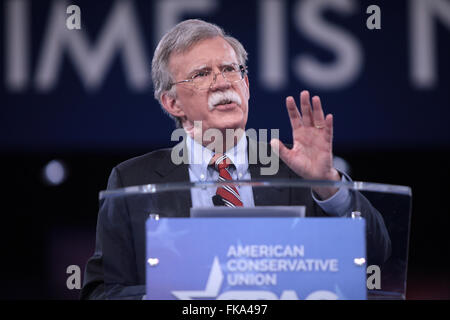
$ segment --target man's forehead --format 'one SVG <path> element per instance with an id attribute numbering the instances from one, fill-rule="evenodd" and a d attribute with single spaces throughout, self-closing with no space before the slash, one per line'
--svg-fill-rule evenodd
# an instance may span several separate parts
<path id="1" fill-rule="evenodd" d="M 237 61 L 236 61 L 229 59 L 225 60 L 219 59 L 214 59 L 214 61 L 206 61 L 204 62 L 198 61 L 198 63 L 193 63 L 188 69 L 188 71 L 192 71 L 196 70 L 213 68 L 215 66 L 219 67 L 237 64 Z"/>
<path id="2" fill-rule="evenodd" d="M 177 53 L 172 53 L 169 59 L 169 65 L 172 72 L 184 72 L 207 67 L 211 67 L 225 65 L 234 63 L 238 63 L 235 51 L 231 45 L 224 39 L 220 37 L 205 39 L 195 44 L 183 52 Z"/>

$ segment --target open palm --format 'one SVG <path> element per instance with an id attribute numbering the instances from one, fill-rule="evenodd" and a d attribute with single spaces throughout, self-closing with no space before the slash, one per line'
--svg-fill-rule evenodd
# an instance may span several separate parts
<path id="1" fill-rule="evenodd" d="M 286 105 L 291 123 L 293 139 L 293 145 L 292 149 L 287 148 L 282 142 L 277 139 L 271 140 L 271 147 L 278 151 L 280 158 L 297 174 L 305 179 L 316 180 L 340 180 L 339 174 L 333 166 L 332 141 L 333 137 L 333 116 L 329 113 L 325 118 L 321 103 L 320 98 L 316 96 L 312 98 L 312 102 L 313 108 L 311 107 L 309 91 L 302 91 L 300 97 L 301 115 L 294 100 L 291 96 L 286 99 Z"/>

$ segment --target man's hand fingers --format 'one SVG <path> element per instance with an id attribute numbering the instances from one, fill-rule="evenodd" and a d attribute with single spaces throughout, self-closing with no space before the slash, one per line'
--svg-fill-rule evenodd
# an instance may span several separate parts
<path id="1" fill-rule="evenodd" d="M 328 138 L 328 140 L 330 144 L 332 143 L 333 135 L 333 116 L 332 114 L 328 114 L 325 119 L 325 130 L 327 130 Z"/>
<path id="2" fill-rule="evenodd" d="M 314 125 L 313 123 L 312 114 L 312 110 L 310 102 L 310 96 L 309 91 L 305 90 L 301 92 L 300 97 L 300 101 L 301 109 L 303 124 L 306 126 L 310 126 Z"/>
<path id="3" fill-rule="evenodd" d="M 314 126 L 323 127 L 325 126 L 325 119 L 322 107 L 320 98 L 318 96 L 314 96 L 312 99 L 313 109 L 313 120 Z"/>
<path id="4" fill-rule="evenodd" d="M 295 101 L 293 97 L 287 97 L 286 100 L 286 105 L 291 124 L 291 126 L 293 130 L 298 127 L 302 125 L 302 118 L 298 109 L 296 105 Z"/>

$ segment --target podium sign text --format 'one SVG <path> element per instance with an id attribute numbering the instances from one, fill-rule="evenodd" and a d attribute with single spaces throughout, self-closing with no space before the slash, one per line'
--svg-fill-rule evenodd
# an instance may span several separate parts
<path id="1" fill-rule="evenodd" d="M 147 220 L 146 275 L 147 299 L 224 299 L 228 300 L 271 299 L 366 299 L 365 228 L 365 221 L 361 219 L 337 218 L 161 218 Z"/>

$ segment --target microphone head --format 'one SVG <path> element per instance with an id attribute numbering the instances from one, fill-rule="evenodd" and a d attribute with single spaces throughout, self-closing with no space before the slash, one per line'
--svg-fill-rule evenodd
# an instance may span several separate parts
<path id="1" fill-rule="evenodd" d="M 223 203 L 222 197 L 218 195 L 214 195 L 212 198 L 212 199 L 214 206 L 225 206 L 224 201 Z"/>

